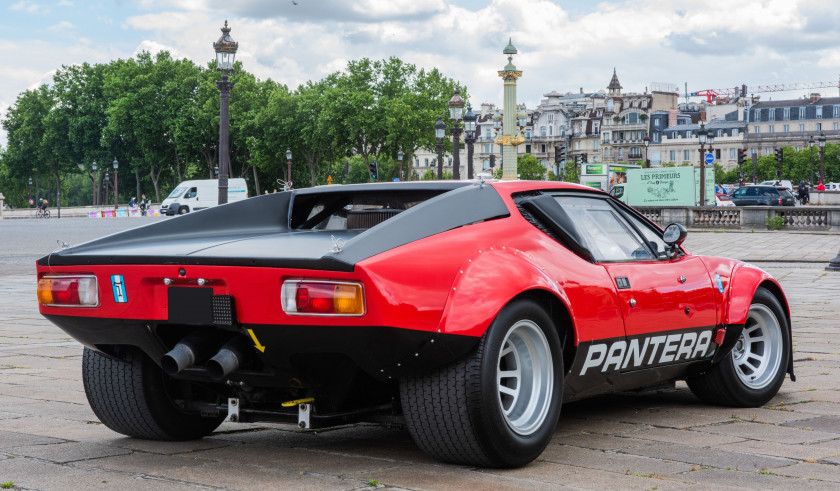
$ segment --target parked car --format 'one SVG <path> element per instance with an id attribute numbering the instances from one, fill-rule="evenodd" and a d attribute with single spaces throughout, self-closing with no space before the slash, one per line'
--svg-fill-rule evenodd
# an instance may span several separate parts
<path id="1" fill-rule="evenodd" d="M 839 183 L 830 182 L 825 184 L 826 188 L 826 191 L 840 191 L 840 183 Z"/>
<path id="2" fill-rule="evenodd" d="M 637 389 L 683 379 L 701 402 L 751 408 L 770 402 L 793 369 L 790 311 L 780 284 L 766 272 L 738 260 L 692 255 L 680 246 L 688 233 L 681 224 L 670 224 L 663 230 L 632 208 L 601 191 L 575 184 L 539 181 L 439 181 L 317 187 L 264 195 L 215 207 L 55 251 L 37 261 L 39 312 L 84 345 L 82 372 L 86 396 L 99 421 L 118 433 L 151 440 L 188 440 L 211 434 L 221 422 L 286 421 L 308 430 L 363 421 L 406 425 L 418 447 L 439 460 L 474 466 L 516 467 L 536 459 L 554 437 L 562 403 L 610 392 Z"/>
<path id="3" fill-rule="evenodd" d="M 715 201 L 717 206 L 722 206 L 729 207 L 736 206 L 731 200 L 730 196 L 726 194 L 722 193 L 716 193 Z"/>
<path id="4" fill-rule="evenodd" d="M 759 185 L 781 186 L 787 189 L 792 191 L 794 188 L 792 182 L 789 180 L 769 180 L 767 181 L 762 181 Z"/>
<path id="5" fill-rule="evenodd" d="M 737 206 L 751 206 L 756 205 L 779 206 L 795 206 L 795 198 L 788 189 L 782 186 L 766 185 L 754 185 L 738 188 L 731 196 L 731 201 Z"/>

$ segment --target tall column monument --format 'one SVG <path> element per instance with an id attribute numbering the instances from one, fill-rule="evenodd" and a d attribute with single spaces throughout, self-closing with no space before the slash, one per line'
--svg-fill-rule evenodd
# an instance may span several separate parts
<path id="1" fill-rule="evenodd" d="M 519 135 L 519 131 L 516 122 L 517 115 L 516 98 L 516 79 L 522 76 L 522 72 L 517 70 L 512 61 L 513 54 L 517 54 L 517 50 L 512 44 L 512 38 L 502 53 L 508 55 L 508 64 L 497 74 L 504 79 L 504 93 L 502 133 L 495 141 L 502 147 L 502 180 L 516 180 L 518 175 L 517 168 L 517 146 L 524 142 L 524 137 Z"/>

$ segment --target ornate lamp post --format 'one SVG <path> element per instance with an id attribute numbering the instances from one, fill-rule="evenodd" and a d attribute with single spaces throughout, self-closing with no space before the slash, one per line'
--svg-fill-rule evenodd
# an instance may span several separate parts
<path id="1" fill-rule="evenodd" d="M 106 170 L 105 179 L 105 192 L 106 194 L 104 203 L 108 204 L 108 200 L 110 181 L 110 177 Z"/>
<path id="2" fill-rule="evenodd" d="M 700 145 L 700 150 L 699 148 L 700 156 L 700 206 L 705 206 L 705 164 L 704 160 L 705 154 L 705 146 L 707 139 L 707 134 L 704 123 L 701 122 L 700 129 L 697 134 Z"/>
<path id="3" fill-rule="evenodd" d="M 477 117 L 472 111 L 471 106 L 469 106 L 465 115 L 464 116 L 465 138 L 465 142 L 467 146 L 467 158 L 468 160 L 467 165 L 468 179 L 473 179 L 473 157 L 475 138 Z"/>
<path id="4" fill-rule="evenodd" d="M 460 90 L 456 88 L 453 96 L 448 103 L 450 112 L 450 117 L 453 121 L 453 125 L 451 132 L 453 139 L 453 180 L 460 180 L 460 137 L 461 129 L 459 125 L 462 118 L 465 102 L 460 96 Z"/>
<path id="5" fill-rule="evenodd" d="M 650 167 L 650 161 L 648 157 L 648 149 L 650 141 L 650 137 L 646 135 L 643 139 L 644 144 L 645 148 L 645 167 L 648 168 Z"/>
<path id="6" fill-rule="evenodd" d="M 508 63 L 503 70 L 498 71 L 498 75 L 504 79 L 504 123 L 501 136 L 497 137 L 496 141 L 502 148 L 503 180 L 518 180 L 517 167 L 517 146 L 525 140 L 517 134 L 516 121 L 516 80 L 522 76 L 522 71 L 516 69 L 512 62 L 512 58 L 518 51 L 512 44 L 512 39 L 509 43 L 504 49 L 503 54 L 508 55 Z"/>
<path id="7" fill-rule="evenodd" d="M 97 205 L 97 192 L 96 174 L 98 167 L 97 162 L 94 160 L 92 163 L 92 176 L 93 192 L 92 205 L 95 206 Z"/>
<path id="8" fill-rule="evenodd" d="M 34 202 L 32 194 L 32 183 L 33 185 L 32 177 L 29 177 L 28 181 L 29 189 L 29 205 L 31 209 L 34 205 Z"/>
<path id="9" fill-rule="evenodd" d="M 809 147 L 810 151 L 809 160 L 810 167 L 809 168 L 809 174 L 807 182 L 810 183 L 814 176 L 813 165 L 813 148 L 815 141 L 813 135 L 811 135 L 809 141 Z"/>
<path id="10" fill-rule="evenodd" d="M 113 165 L 115 177 L 114 178 L 114 186 L 115 190 L 114 193 L 115 203 L 114 208 L 117 209 L 118 207 L 118 170 L 119 164 L 117 159 L 115 158 L 112 164 Z"/>
<path id="11" fill-rule="evenodd" d="M 290 149 L 291 148 L 287 148 L 285 155 L 287 159 L 287 175 L 286 186 L 289 191 L 292 187 L 291 170 L 292 160 L 291 162 L 292 157 L 292 153 Z"/>
<path id="12" fill-rule="evenodd" d="M 825 182 L 824 173 L 824 158 L 826 138 L 824 133 L 821 132 L 819 139 L 820 163 L 820 176 L 819 180 L 823 183 Z"/>
<path id="13" fill-rule="evenodd" d="M 441 180 L 443 179 L 443 139 L 445 135 L 446 125 L 440 117 L 438 119 L 434 126 L 435 130 L 435 135 L 438 142 L 436 146 L 438 162 L 438 179 Z"/>
<path id="14" fill-rule="evenodd" d="M 228 179 L 230 167 L 229 146 L 229 101 L 230 91 L 235 83 L 228 81 L 228 75 L 233 70 L 236 51 L 238 47 L 238 43 L 234 41 L 230 35 L 230 28 L 225 20 L 225 26 L 221 28 L 222 36 L 212 44 L 216 53 L 217 69 L 222 72 L 222 80 L 215 83 L 220 91 L 220 111 L 219 164 L 220 170 L 218 180 L 218 204 L 225 204 L 228 200 Z"/>
<path id="15" fill-rule="evenodd" d="M 398 176 L 400 181 L 404 180 L 403 179 L 403 164 L 404 154 L 402 150 L 398 150 L 397 156 L 399 167 L 399 172 Z"/>

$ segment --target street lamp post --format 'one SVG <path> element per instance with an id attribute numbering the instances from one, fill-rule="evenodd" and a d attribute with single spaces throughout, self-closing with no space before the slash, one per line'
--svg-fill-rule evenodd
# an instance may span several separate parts
<path id="1" fill-rule="evenodd" d="M 398 164 L 398 170 L 399 172 L 398 177 L 400 181 L 403 181 L 403 166 L 404 152 L 400 149 L 397 154 Z"/>
<path id="2" fill-rule="evenodd" d="M 290 149 L 291 148 L 287 148 L 285 155 L 287 159 L 287 171 L 286 190 L 292 189 L 291 169 L 292 161 L 291 162 L 292 157 L 292 153 Z"/>
<path id="3" fill-rule="evenodd" d="M 435 130 L 435 135 L 438 142 L 436 146 L 438 162 L 438 179 L 441 180 L 443 179 L 443 139 L 445 135 L 446 126 L 442 118 L 438 118 L 438 119 L 434 126 Z"/>
<path id="4" fill-rule="evenodd" d="M 813 165 L 813 148 L 815 141 L 813 135 L 811 135 L 809 141 L 809 147 L 810 151 L 809 158 L 809 173 L 808 177 L 807 182 L 809 185 L 814 176 Z"/>
<path id="5" fill-rule="evenodd" d="M 32 177 L 29 177 L 28 181 L 29 189 L 29 204 L 30 208 L 34 207 L 34 200 L 32 194 L 32 186 L 33 180 L 32 182 Z"/>
<path id="6" fill-rule="evenodd" d="M 453 96 L 448 103 L 450 112 L 450 117 L 453 121 L 453 125 L 451 132 L 453 139 L 453 180 L 460 180 L 460 137 L 461 129 L 459 125 L 462 118 L 465 102 L 460 96 L 460 90 L 456 88 Z"/>
<path id="7" fill-rule="evenodd" d="M 118 207 L 118 170 L 119 164 L 117 159 L 115 158 L 112 164 L 113 165 L 115 177 L 114 178 L 114 189 L 115 207 L 114 205 L 115 211 Z"/>
<path id="8" fill-rule="evenodd" d="M 826 138 L 824 133 L 821 133 L 819 138 L 820 158 L 820 176 L 819 180 L 822 184 L 825 182 L 824 173 L 824 158 Z"/>
<path id="9" fill-rule="evenodd" d="M 704 123 L 701 121 L 699 130 L 697 134 L 700 145 L 700 187 L 699 185 L 700 193 L 699 202 L 700 206 L 705 206 L 705 145 L 707 141 L 707 134 Z"/>
<path id="10" fill-rule="evenodd" d="M 650 167 L 650 161 L 648 157 L 648 149 L 650 141 L 650 137 L 646 135 L 643 139 L 644 144 L 645 148 L 645 167 L 648 168 Z"/>
<path id="11" fill-rule="evenodd" d="M 217 65 L 217 70 L 222 72 L 222 80 L 215 82 L 220 91 L 219 165 L 220 169 L 218 180 L 218 204 L 225 204 L 228 200 L 228 178 L 230 169 L 229 144 L 229 103 L 230 91 L 235 83 L 228 81 L 228 74 L 233 70 L 236 51 L 238 47 L 238 43 L 234 41 L 230 35 L 230 28 L 225 20 L 225 26 L 221 28 L 222 36 L 212 44 L 216 53 Z"/>
<path id="12" fill-rule="evenodd" d="M 108 203 L 109 194 L 110 178 L 110 177 L 106 170 L 105 179 L 105 193 L 106 191 L 105 199 L 104 203 Z"/>
<path id="13" fill-rule="evenodd" d="M 92 205 L 95 206 L 97 205 L 97 192 L 96 174 L 98 167 L 97 162 L 94 160 L 92 163 L 92 188 L 93 194 L 92 201 Z"/>
<path id="14" fill-rule="evenodd" d="M 474 170 L 473 167 L 473 157 L 475 138 L 477 117 L 472 111 L 471 106 L 469 106 L 465 115 L 464 116 L 465 138 L 465 142 L 467 146 L 467 165 L 468 179 L 473 179 Z"/>

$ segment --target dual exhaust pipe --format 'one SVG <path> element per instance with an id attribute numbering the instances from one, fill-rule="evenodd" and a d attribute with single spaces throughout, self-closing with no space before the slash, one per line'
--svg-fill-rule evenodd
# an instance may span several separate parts
<path id="1" fill-rule="evenodd" d="M 193 365 L 200 360 L 205 359 L 208 354 L 212 352 L 214 343 L 206 338 L 191 334 L 180 342 L 161 359 L 161 366 L 166 375 L 174 375 Z M 227 343 L 211 358 L 206 363 L 206 369 L 211 378 L 215 380 L 221 380 L 239 368 L 245 359 L 248 348 L 247 342 L 242 337 L 237 337 Z"/>

